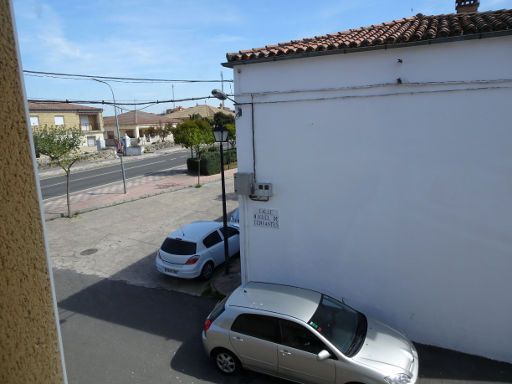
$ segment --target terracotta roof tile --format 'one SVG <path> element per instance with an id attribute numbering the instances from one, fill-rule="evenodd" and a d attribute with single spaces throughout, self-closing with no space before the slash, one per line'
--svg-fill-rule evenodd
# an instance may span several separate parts
<path id="1" fill-rule="evenodd" d="M 74 112 L 100 112 L 104 111 L 100 108 L 96 108 L 77 104 L 67 103 L 40 102 L 39 101 L 35 102 L 28 102 L 29 112 L 42 112 L 46 111 L 59 112 L 63 112 L 67 111 Z"/>
<path id="2" fill-rule="evenodd" d="M 477 13 L 446 14 L 431 16 L 418 15 L 380 24 L 309 38 L 287 42 L 267 45 L 263 48 L 249 49 L 227 54 L 228 63 L 233 64 L 237 62 L 249 62 L 255 59 L 264 59 L 269 57 L 298 54 L 304 52 L 311 52 L 332 51 L 368 47 L 382 48 L 404 43 L 420 42 L 452 37 L 478 35 L 485 33 L 509 31 L 512 35 L 512 9 Z"/>
<path id="3" fill-rule="evenodd" d="M 168 116 L 164 116 L 146 112 L 142 111 L 130 111 L 118 115 L 119 125 L 149 125 L 153 124 L 157 125 L 161 123 L 163 124 L 168 123 L 179 122 L 175 119 L 169 118 Z M 115 116 L 105 116 L 104 119 L 104 126 L 115 126 L 116 124 Z"/>

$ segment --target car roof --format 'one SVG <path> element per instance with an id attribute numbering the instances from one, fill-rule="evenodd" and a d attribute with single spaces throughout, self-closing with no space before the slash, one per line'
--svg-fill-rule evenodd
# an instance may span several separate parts
<path id="1" fill-rule="evenodd" d="M 321 293 L 310 290 L 286 285 L 268 283 L 254 282 L 250 282 L 234 290 L 226 303 L 227 306 L 234 306 L 266 311 L 290 316 L 303 321 L 308 322 L 316 311 L 321 299 Z"/>
<path id="2" fill-rule="evenodd" d="M 219 229 L 222 225 L 222 223 L 213 221 L 197 221 L 182 226 L 176 230 L 170 233 L 167 237 L 172 238 L 178 238 L 190 241 L 197 242 L 201 240 L 208 234 L 214 230 Z"/>

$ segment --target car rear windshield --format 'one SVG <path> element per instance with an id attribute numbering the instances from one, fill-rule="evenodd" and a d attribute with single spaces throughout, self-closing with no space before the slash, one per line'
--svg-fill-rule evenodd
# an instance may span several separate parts
<path id="1" fill-rule="evenodd" d="M 211 321 L 213 321 L 224 312 L 225 308 L 225 304 L 227 300 L 227 297 L 225 297 L 222 301 L 218 302 L 208 317 Z"/>
<path id="2" fill-rule="evenodd" d="M 192 255 L 196 253 L 196 243 L 177 239 L 170 238 L 166 238 L 161 247 L 161 250 L 167 253 L 177 255 Z"/>

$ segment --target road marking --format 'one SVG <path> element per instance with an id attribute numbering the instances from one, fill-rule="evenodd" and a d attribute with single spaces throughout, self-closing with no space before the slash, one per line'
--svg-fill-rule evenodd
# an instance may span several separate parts
<path id="1" fill-rule="evenodd" d="M 119 180 L 108 183 L 97 186 L 91 187 L 81 190 L 70 192 L 70 196 L 74 194 L 82 193 L 93 189 L 101 188 L 114 184 L 123 182 L 121 181 L 123 180 Z M 168 168 L 158 171 L 153 172 L 147 175 L 140 175 L 129 177 L 126 179 L 129 180 L 137 178 L 141 178 L 153 175 L 154 173 L 167 171 L 181 168 L 184 165 L 179 165 L 172 167 Z M 60 198 L 64 196 L 66 196 L 66 194 L 61 194 L 63 195 L 54 196 L 43 199 L 43 201 L 47 201 Z"/>
<path id="2" fill-rule="evenodd" d="M 70 180 L 70 182 L 74 182 L 84 180 L 101 176 L 120 172 L 119 168 L 118 170 L 98 174 Z M 125 168 L 125 170 L 129 170 L 159 163 L 165 162 L 168 160 L 161 160 L 159 161 L 153 162 L 145 164 L 134 166 L 129 168 Z M 67 183 L 64 181 L 62 182 L 61 182 L 41 187 L 41 189 L 43 189 L 48 188 Z"/>
<path id="3" fill-rule="evenodd" d="M 176 160 L 178 158 L 175 157 L 173 158 L 169 159 L 171 160 Z"/>

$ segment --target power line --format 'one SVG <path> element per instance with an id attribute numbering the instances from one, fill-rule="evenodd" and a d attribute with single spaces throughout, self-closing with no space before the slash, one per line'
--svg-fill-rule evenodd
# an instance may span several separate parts
<path id="1" fill-rule="evenodd" d="M 178 102 L 191 101 L 203 100 L 212 99 L 217 99 L 212 96 L 205 96 L 203 97 L 198 97 L 178 99 L 162 100 L 158 100 L 143 102 L 117 102 L 101 100 L 71 100 L 67 99 L 63 100 L 49 99 L 28 99 L 28 102 L 35 103 L 53 104 L 64 103 L 71 104 L 69 103 L 84 104 L 98 104 L 105 105 L 128 106 L 137 106 L 141 105 L 146 106 Z"/>
<path id="2" fill-rule="evenodd" d="M 39 71 L 23 70 L 24 73 L 29 76 L 59 78 L 75 80 L 103 79 L 115 82 L 134 83 L 212 83 L 233 82 L 233 80 L 224 80 L 184 79 L 170 79 L 148 78 L 102 76 L 82 74 L 73 74 L 65 73 L 47 72 Z"/>

